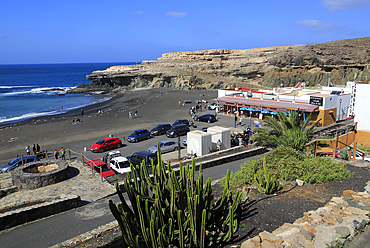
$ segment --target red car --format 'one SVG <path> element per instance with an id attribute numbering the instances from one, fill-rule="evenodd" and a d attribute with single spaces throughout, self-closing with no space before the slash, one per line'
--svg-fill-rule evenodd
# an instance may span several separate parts
<path id="1" fill-rule="evenodd" d="M 100 174 L 100 169 L 101 167 L 102 175 L 105 178 L 109 176 L 115 175 L 115 172 L 112 170 L 108 168 L 107 164 L 102 161 L 99 159 L 91 159 L 93 160 L 88 160 L 83 162 L 91 167 L 91 164 L 93 164 L 93 169 Z"/>
<path id="2" fill-rule="evenodd" d="M 122 142 L 119 138 L 115 137 L 108 137 L 110 138 L 106 138 L 102 139 L 89 147 L 92 152 L 104 152 L 104 151 L 116 148 L 120 148 L 122 146 Z"/>
<path id="3" fill-rule="evenodd" d="M 320 156 L 333 157 L 333 152 L 317 152 L 316 156 Z M 340 153 L 336 153 L 336 158 L 341 158 L 340 155 Z"/>

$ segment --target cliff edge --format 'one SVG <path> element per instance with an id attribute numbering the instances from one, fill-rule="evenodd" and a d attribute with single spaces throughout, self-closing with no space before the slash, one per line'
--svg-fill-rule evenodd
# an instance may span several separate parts
<path id="1" fill-rule="evenodd" d="M 81 85 L 68 93 L 78 93 L 92 91 L 124 92 L 131 89 L 154 87 L 198 88 L 209 89 L 244 87 L 267 87 L 292 86 L 299 82 L 306 82 L 310 85 L 327 85 L 329 77 L 332 84 L 342 85 L 349 81 L 357 81 L 370 79 L 370 37 L 355 39 L 343 40 L 311 45 L 302 45 L 282 46 L 248 49 L 243 50 L 217 49 L 197 51 L 165 53 L 155 61 L 144 61 L 140 64 L 136 65 L 113 66 L 103 71 L 96 71 L 85 77 L 93 83 L 86 85 Z"/>

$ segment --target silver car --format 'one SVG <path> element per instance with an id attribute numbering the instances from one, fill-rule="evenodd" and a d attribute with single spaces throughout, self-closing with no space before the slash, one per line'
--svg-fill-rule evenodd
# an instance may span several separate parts
<path id="1" fill-rule="evenodd" d="M 161 153 L 164 153 L 174 151 L 178 149 L 178 142 L 177 142 L 170 140 L 166 140 L 164 141 L 160 141 L 160 147 Z M 156 153 L 157 151 L 157 145 L 156 145 L 149 148 L 148 149 L 149 152 Z"/>

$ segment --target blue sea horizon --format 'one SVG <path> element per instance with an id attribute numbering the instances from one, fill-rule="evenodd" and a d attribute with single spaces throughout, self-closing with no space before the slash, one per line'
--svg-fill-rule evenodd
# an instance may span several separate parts
<path id="1" fill-rule="evenodd" d="M 64 113 L 74 109 L 80 108 L 103 101 L 109 100 L 112 97 L 105 95 L 64 94 L 66 91 L 82 84 L 92 83 L 86 79 L 86 76 L 97 70 L 104 70 L 112 66 L 119 65 L 127 65 L 136 63 L 125 62 L 119 63 L 114 63 L 80 63 L 58 64 L 44 64 L 0 65 L 0 125 L 3 124 L 13 123 L 40 116 L 60 114 L 62 107 Z"/>

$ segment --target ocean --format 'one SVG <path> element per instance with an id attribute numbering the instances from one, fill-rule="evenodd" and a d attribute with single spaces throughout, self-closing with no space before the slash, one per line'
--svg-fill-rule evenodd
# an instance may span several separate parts
<path id="1" fill-rule="evenodd" d="M 97 70 L 104 70 L 111 66 L 133 64 L 132 63 L 101 63 L 67 64 L 46 64 L 24 65 L 0 65 L 0 124 L 12 123 L 39 116 L 61 114 L 61 106 L 64 112 L 79 108 L 96 103 L 108 100 L 112 97 L 105 95 L 64 94 L 67 90 L 78 86 L 82 84 L 87 84 L 91 83 L 85 76 Z"/>

